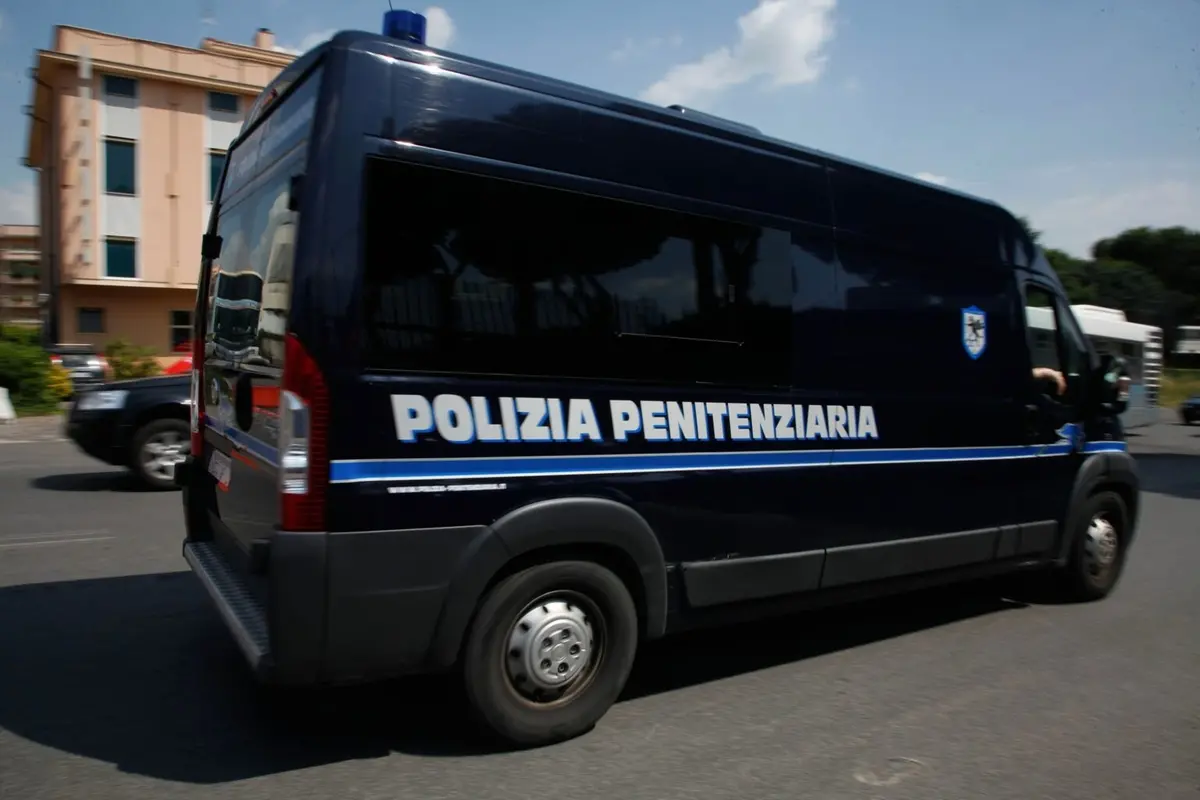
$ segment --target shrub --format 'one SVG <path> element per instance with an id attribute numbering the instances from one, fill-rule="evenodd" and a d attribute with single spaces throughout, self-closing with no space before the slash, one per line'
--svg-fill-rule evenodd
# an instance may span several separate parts
<path id="1" fill-rule="evenodd" d="M 1162 375 L 1159 399 L 1159 406 L 1165 408 L 1177 408 L 1183 401 L 1192 396 L 1200 395 L 1200 370 L 1168 369 Z"/>
<path id="2" fill-rule="evenodd" d="M 73 385 L 68 370 L 59 364 L 51 364 L 48 375 L 47 388 L 51 397 L 58 403 L 66 400 L 73 394 Z"/>
<path id="3" fill-rule="evenodd" d="M 39 329 L 25 326 L 0 326 L 0 341 L 31 347 L 41 348 L 41 333 Z"/>
<path id="4" fill-rule="evenodd" d="M 50 364 L 49 357 L 40 345 L 38 331 L 15 327 L 0 327 L 0 386 L 8 389 L 12 403 L 17 410 L 26 412 L 52 409 L 57 401 L 49 386 Z"/>
<path id="5" fill-rule="evenodd" d="M 110 342 L 104 350 L 114 380 L 123 380 L 155 376 L 161 373 L 161 366 L 154 356 L 154 349 L 136 346 L 123 338 Z"/>

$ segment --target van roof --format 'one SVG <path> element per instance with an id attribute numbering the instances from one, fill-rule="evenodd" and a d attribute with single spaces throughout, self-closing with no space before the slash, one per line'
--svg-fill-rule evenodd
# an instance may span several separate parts
<path id="1" fill-rule="evenodd" d="M 349 30 L 336 33 L 323 47 L 361 51 L 422 65 L 436 64 L 452 71 L 525 89 L 571 102 L 584 104 L 612 113 L 635 117 L 651 124 L 664 124 L 712 137 L 774 153 L 858 168 L 878 175 L 993 207 L 1012 217 L 1011 213 L 994 201 L 896 172 L 765 135 L 748 125 L 679 106 L 663 107 L 460 54 L 412 44 L 371 32 Z"/>

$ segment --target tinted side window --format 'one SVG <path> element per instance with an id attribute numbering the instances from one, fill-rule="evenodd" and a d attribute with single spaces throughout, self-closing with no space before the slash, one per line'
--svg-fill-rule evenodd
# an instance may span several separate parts
<path id="1" fill-rule="evenodd" d="M 837 247 L 840 264 L 838 287 L 844 311 L 839 335 L 830 343 L 838 355 L 846 388 L 914 394 L 966 396 L 1010 396 L 1014 391 L 1013 379 L 1024 357 L 1013 274 L 999 266 L 943 259 L 890 248 L 866 238 L 839 233 Z"/>
<path id="2" fill-rule="evenodd" d="M 364 298 L 365 360 L 369 368 L 461 373 L 641 380 L 668 383 L 713 382 L 776 385 L 787 382 L 792 271 L 789 234 L 779 231 L 535 185 L 372 158 L 366 165 Z"/>
<path id="3" fill-rule="evenodd" d="M 857 167 L 842 164 L 832 171 L 831 182 L 838 229 L 864 236 L 911 250 L 961 262 L 1000 263 L 1006 249 L 1002 234 L 1005 229 L 1002 213 L 988 204 L 959 196 L 930 185 L 879 174 Z"/>
<path id="4" fill-rule="evenodd" d="M 1054 296 L 1047 290 L 1034 285 L 1027 285 L 1025 295 L 1027 332 L 1033 368 L 1048 368 L 1060 372 L 1066 372 L 1062 356 Z"/>

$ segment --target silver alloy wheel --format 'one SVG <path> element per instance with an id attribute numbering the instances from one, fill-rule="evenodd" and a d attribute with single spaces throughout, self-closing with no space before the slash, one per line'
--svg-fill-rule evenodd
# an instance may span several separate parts
<path id="1" fill-rule="evenodd" d="M 155 433 L 148 437 L 142 446 L 140 458 L 144 471 L 148 476 L 158 480 L 169 481 L 173 479 L 176 465 L 185 458 L 188 444 L 177 431 L 168 430 Z"/>
<path id="2" fill-rule="evenodd" d="M 1115 566 L 1120 544 L 1115 526 L 1101 514 L 1096 514 L 1091 520 L 1088 527 L 1084 544 L 1084 552 L 1088 574 L 1096 579 L 1103 576 Z"/>
<path id="3" fill-rule="evenodd" d="M 586 599 L 568 592 L 556 592 L 545 596 L 528 605 L 509 632 L 506 671 L 511 685 L 523 699 L 539 703 L 554 703 L 562 700 L 588 683 L 598 664 L 603 638 L 602 619 Z"/>

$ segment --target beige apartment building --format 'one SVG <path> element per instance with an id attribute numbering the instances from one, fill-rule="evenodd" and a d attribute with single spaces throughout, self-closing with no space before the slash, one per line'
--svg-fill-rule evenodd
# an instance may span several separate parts
<path id="1" fill-rule="evenodd" d="M 197 49 L 66 26 L 56 26 L 51 50 L 36 50 L 26 165 L 38 170 L 41 264 L 47 341 L 103 344 L 121 337 L 165 355 L 188 342 L 199 264 L 200 244 L 227 149 L 239 131 L 244 114 L 263 87 L 291 61 L 293 56 L 274 50 L 274 35 L 260 28 L 250 46 L 206 38 Z"/>
<path id="2" fill-rule="evenodd" d="M 19 325 L 38 326 L 41 321 L 39 302 L 40 281 L 39 231 L 36 226 L 0 224 L 0 325 Z"/>

